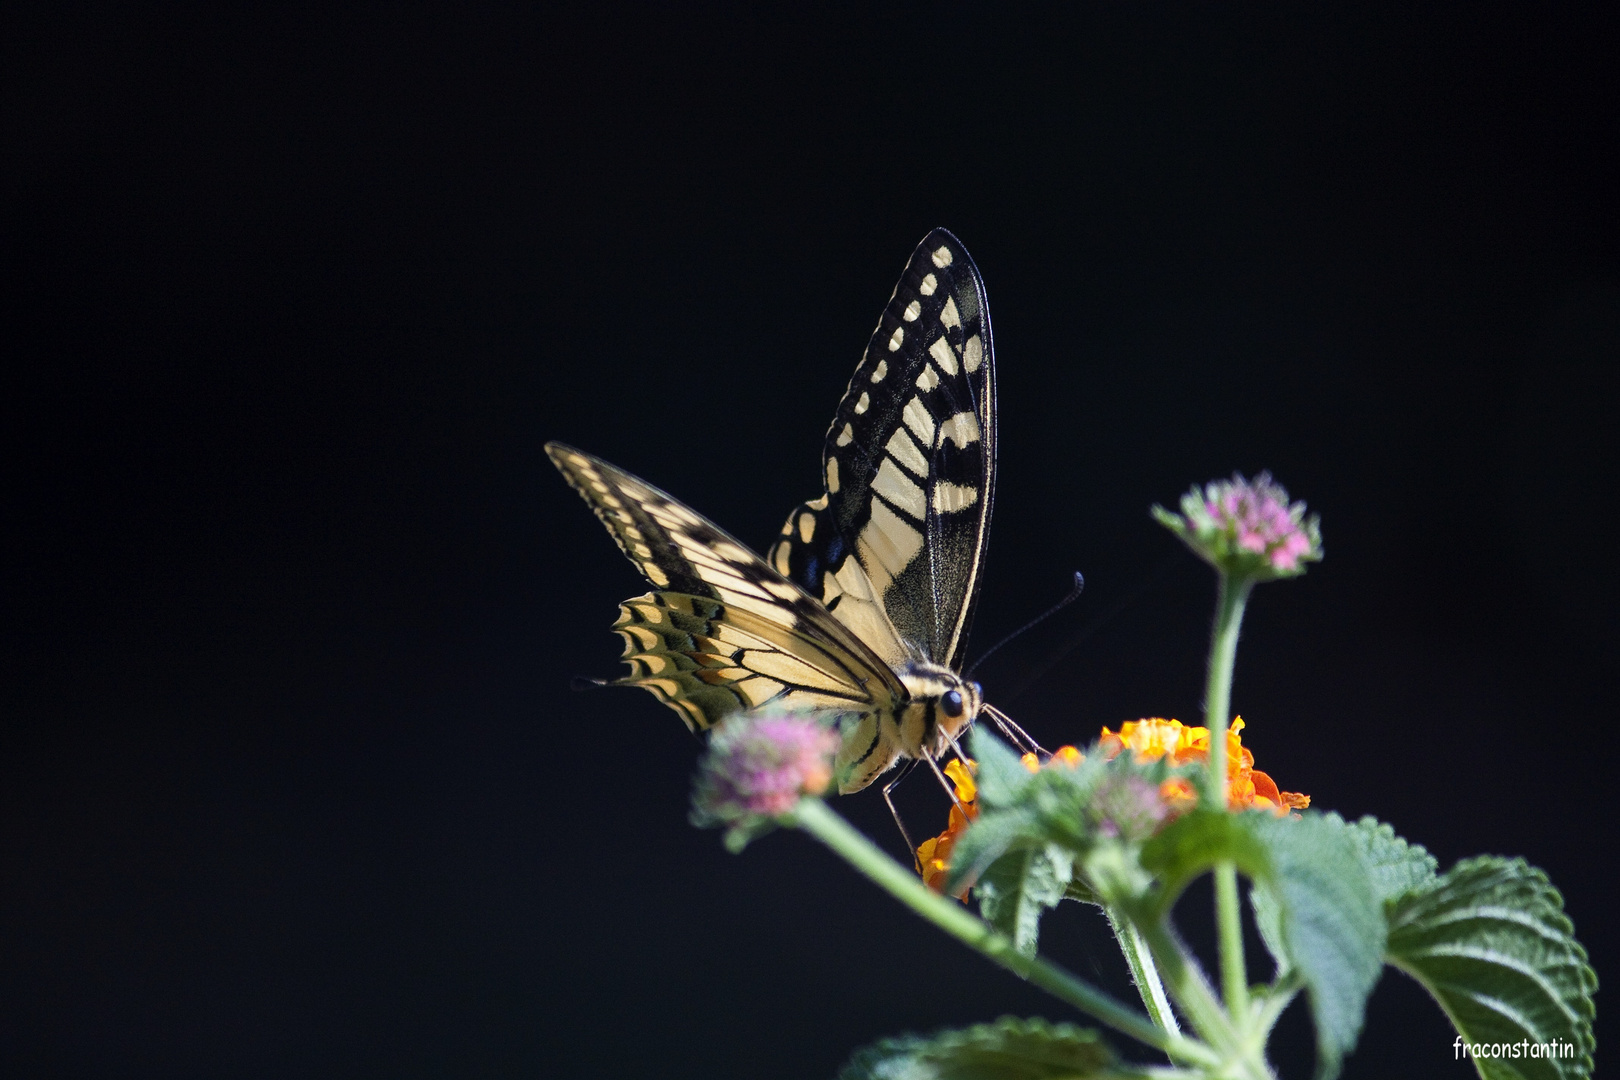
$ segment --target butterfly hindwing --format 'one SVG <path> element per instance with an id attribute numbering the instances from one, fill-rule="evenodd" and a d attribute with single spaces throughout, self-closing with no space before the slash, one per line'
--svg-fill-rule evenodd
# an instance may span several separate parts
<path id="1" fill-rule="evenodd" d="M 622 636 L 631 673 L 623 682 L 647 688 L 681 714 L 690 727 L 703 730 L 732 712 L 748 710 L 770 702 L 786 708 L 827 709 L 849 713 L 852 722 L 875 706 L 888 707 L 906 695 L 894 672 L 855 635 L 800 589 L 712 522 L 651 485 L 598 458 L 562 444 L 549 443 L 546 452 L 607 527 L 622 550 L 658 591 L 625 603 L 614 629 Z"/>
<path id="2" fill-rule="evenodd" d="M 843 714 L 847 722 L 858 722 L 876 703 L 873 692 L 882 688 L 868 665 L 816 634 L 726 605 L 708 597 L 670 592 L 655 592 L 624 602 L 613 628 L 625 642 L 624 658 L 632 672 L 617 683 L 645 688 L 678 712 L 692 730 L 705 730 L 730 714 L 771 704 L 790 710 L 814 710 Z"/>
<path id="3" fill-rule="evenodd" d="M 959 241 L 946 230 L 936 228 L 913 253 L 828 430 L 823 453 L 824 494 L 792 511 L 769 557 L 771 565 L 816 597 L 891 665 L 923 658 L 958 670 L 980 582 L 993 494 L 995 449 L 994 368 L 989 316 L 982 279 Z"/>

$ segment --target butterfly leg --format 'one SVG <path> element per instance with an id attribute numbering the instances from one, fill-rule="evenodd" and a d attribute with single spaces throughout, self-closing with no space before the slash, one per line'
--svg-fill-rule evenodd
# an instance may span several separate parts
<path id="1" fill-rule="evenodd" d="M 892 800 L 892 792 L 916 765 L 916 760 L 907 762 L 897 774 L 882 789 L 882 793 L 897 826 L 911 854 L 919 875 L 924 872 L 917 851 L 917 846 L 913 843 L 898 811 Z"/>

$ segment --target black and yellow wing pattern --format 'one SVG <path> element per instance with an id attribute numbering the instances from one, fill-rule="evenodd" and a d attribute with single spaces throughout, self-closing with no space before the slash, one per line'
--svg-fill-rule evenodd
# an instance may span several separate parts
<path id="1" fill-rule="evenodd" d="M 893 666 L 917 658 L 958 670 L 982 576 L 994 486 L 995 446 L 995 382 L 990 319 L 982 280 L 959 240 L 939 228 L 924 239 L 910 259 L 829 427 L 823 450 L 825 491 L 792 511 L 767 559 L 854 629 Z"/>
<path id="2" fill-rule="evenodd" d="M 823 607 L 719 527 L 646 482 L 582 451 L 554 442 L 545 448 L 552 460 L 595 511 L 623 551 L 659 591 L 625 602 L 614 628 L 624 640 L 632 674 L 624 681 L 646 687 L 681 713 L 692 730 L 706 730 L 729 713 L 775 703 L 787 708 L 860 709 L 903 691 L 893 672 L 844 626 L 828 616 Z"/>
<path id="3" fill-rule="evenodd" d="M 625 602 L 614 628 L 623 640 L 630 673 L 618 683 L 644 687 L 678 712 L 692 730 L 705 730 L 729 715 L 769 707 L 826 711 L 840 726 L 839 787 L 858 791 L 900 757 L 933 757 L 979 709 L 978 689 L 957 674 L 980 581 L 994 483 L 994 379 L 989 318 L 982 281 L 958 240 L 937 229 L 914 252 L 829 428 L 823 455 L 824 493 L 794 510 L 765 560 L 673 497 L 600 459 L 556 442 L 546 452 L 656 591 Z"/>

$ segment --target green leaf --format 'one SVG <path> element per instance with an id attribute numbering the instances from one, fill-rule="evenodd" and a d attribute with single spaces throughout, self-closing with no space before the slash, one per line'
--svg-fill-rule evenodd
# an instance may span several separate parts
<path id="1" fill-rule="evenodd" d="M 1260 815 L 1228 813 L 1197 809 L 1182 816 L 1163 829 L 1144 846 L 1141 858 L 1143 866 L 1154 872 L 1163 886 L 1157 900 L 1155 915 L 1166 915 L 1186 885 L 1221 861 L 1231 860 L 1248 876 L 1257 880 L 1270 876 L 1272 867 L 1269 852 L 1256 827 Z"/>
<path id="2" fill-rule="evenodd" d="M 1024 1020 L 1008 1017 L 991 1024 L 977 1025 L 966 1029 L 942 1031 L 926 1037 L 908 1035 L 881 1041 L 858 1051 L 838 1074 L 838 1080 L 1061 1080 L 1098 1080 L 1135 1075 L 1135 1070 L 1118 1069 L 1113 1053 L 1094 1031 L 1036 1019 Z"/>
<path id="3" fill-rule="evenodd" d="M 1367 815 L 1355 823 L 1344 827 L 1368 871 L 1375 897 L 1383 904 L 1411 890 L 1423 887 L 1435 879 L 1436 861 L 1423 847 L 1409 843 L 1395 834 L 1392 827 Z M 1250 894 L 1251 905 L 1261 938 L 1277 964 L 1279 978 L 1292 968 L 1282 933 L 1282 909 L 1265 889 L 1253 889 Z M 1329 814 L 1322 818 L 1328 822 L 1339 822 L 1337 815 Z"/>
<path id="4" fill-rule="evenodd" d="M 955 895 L 964 884 L 975 880 L 1014 847 L 1028 847 L 1039 843 L 1039 827 L 1029 811 L 1018 810 L 990 810 L 971 823 L 965 832 L 959 836 L 951 854 L 950 869 L 946 885 L 947 893 Z"/>
<path id="5" fill-rule="evenodd" d="M 1274 875 L 1265 885 L 1282 908 L 1281 934 L 1293 967 L 1301 974 L 1308 990 L 1318 1046 L 1318 1076 L 1336 1076 L 1342 1057 L 1354 1047 L 1363 1023 L 1366 1001 L 1381 973 L 1387 929 L 1370 874 L 1341 818 L 1312 815 L 1297 821 L 1256 814 L 1243 816 L 1256 818 L 1272 855 Z"/>
<path id="6" fill-rule="evenodd" d="M 1283 968 L 1297 970 L 1308 990 L 1318 1040 L 1318 1077 L 1336 1076 L 1344 1054 L 1353 1048 L 1363 1023 L 1366 1000 L 1380 973 L 1387 930 L 1372 878 L 1348 826 L 1336 816 L 1308 815 L 1301 819 L 1278 818 L 1266 813 L 1227 813 L 1198 809 L 1173 822 L 1144 848 L 1143 864 L 1157 873 L 1164 885 L 1154 913 L 1164 916 L 1188 882 L 1220 861 L 1232 860 L 1266 895 L 1274 911 L 1263 900 L 1257 908 L 1257 921 Z"/>
<path id="7" fill-rule="evenodd" d="M 1466 1043 L 1508 1046 L 1510 1057 L 1475 1058 L 1478 1074 L 1488 1080 L 1569 1080 L 1591 1076 L 1595 1044 L 1592 1027 L 1597 980 L 1562 908 L 1562 898 L 1543 872 L 1518 859 L 1482 857 L 1462 862 L 1437 880 L 1394 899 L 1388 906 L 1390 921 L 1388 962 L 1415 978 L 1438 1002 Z M 1526 1057 L 1530 1045 L 1552 1045 L 1561 1056 Z"/>
<path id="8" fill-rule="evenodd" d="M 1250 903 L 1260 937 L 1276 964 L 1276 979 L 1280 979 L 1292 969 L 1292 964 L 1283 930 L 1283 910 L 1281 905 L 1273 896 L 1271 892 L 1261 887 L 1254 887 L 1249 892 Z"/>
<path id="9" fill-rule="evenodd" d="M 1366 865 L 1379 903 L 1386 903 L 1408 892 L 1425 887 L 1435 880 L 1438 863 L 1422 846 L 1411 844 L 1397 835 L 1390 825 L 1379 822 L 1371 816 L 1365 816 L 1352 825 L 1346 826 L 1347 832 Z M 1329 820 L 1337 819 L 1337 815 L 1328 815 Z"/>
<path id="10" fill-rule="evenodd" d="M 1100 907 L 1105 906 L 1102 900 L 1091 886 L 1079 877 L 1075 875 L 1070 881 L 1065 891 L 1064 899 L 1075 901 Z"/>
<path id="11" fill-rule="evenodd" d="M 1051 844 L 1038 848 L 1015 849 L 1002 856 L 979 879 L 973 888 L 983 918 L 1012 939 L 1017 951 L 1028 957 L 1034 957 L 1037 949 L 1039 919 L 1047 909 L 1055 906 L 1063 899 L 1072 875 L 1073 861 L 1069 854 Z"/>
<path id="12" fill-rule="evenodd" d="M 980 800 L 990 806 L 1005 806 L 1012 803 L 1033 778 L 1033 774 L 1024 766 L 1018 754 L 1004 742 L 989 732 L 983 724 L 975 725 L 970 738 L 970 750 L 977 764 L 975 776 Z"/>

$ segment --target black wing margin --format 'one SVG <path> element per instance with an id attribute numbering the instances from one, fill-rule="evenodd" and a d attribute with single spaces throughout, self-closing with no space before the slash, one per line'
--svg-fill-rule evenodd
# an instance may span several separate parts
<path id="1" fill-rule="evenodd" d="M 911 257 L 828 429 L 823 455 L 825 494 L 794 509 L 768 559 L 775 568 L 817 597 L 892 666 L 912 657 L 959 668 L 982 576 L 994 487 L 996 438 L 994 368 L 990 318 L 982 279 L 962 244 L 945 229 L 931 231 Z"/>

